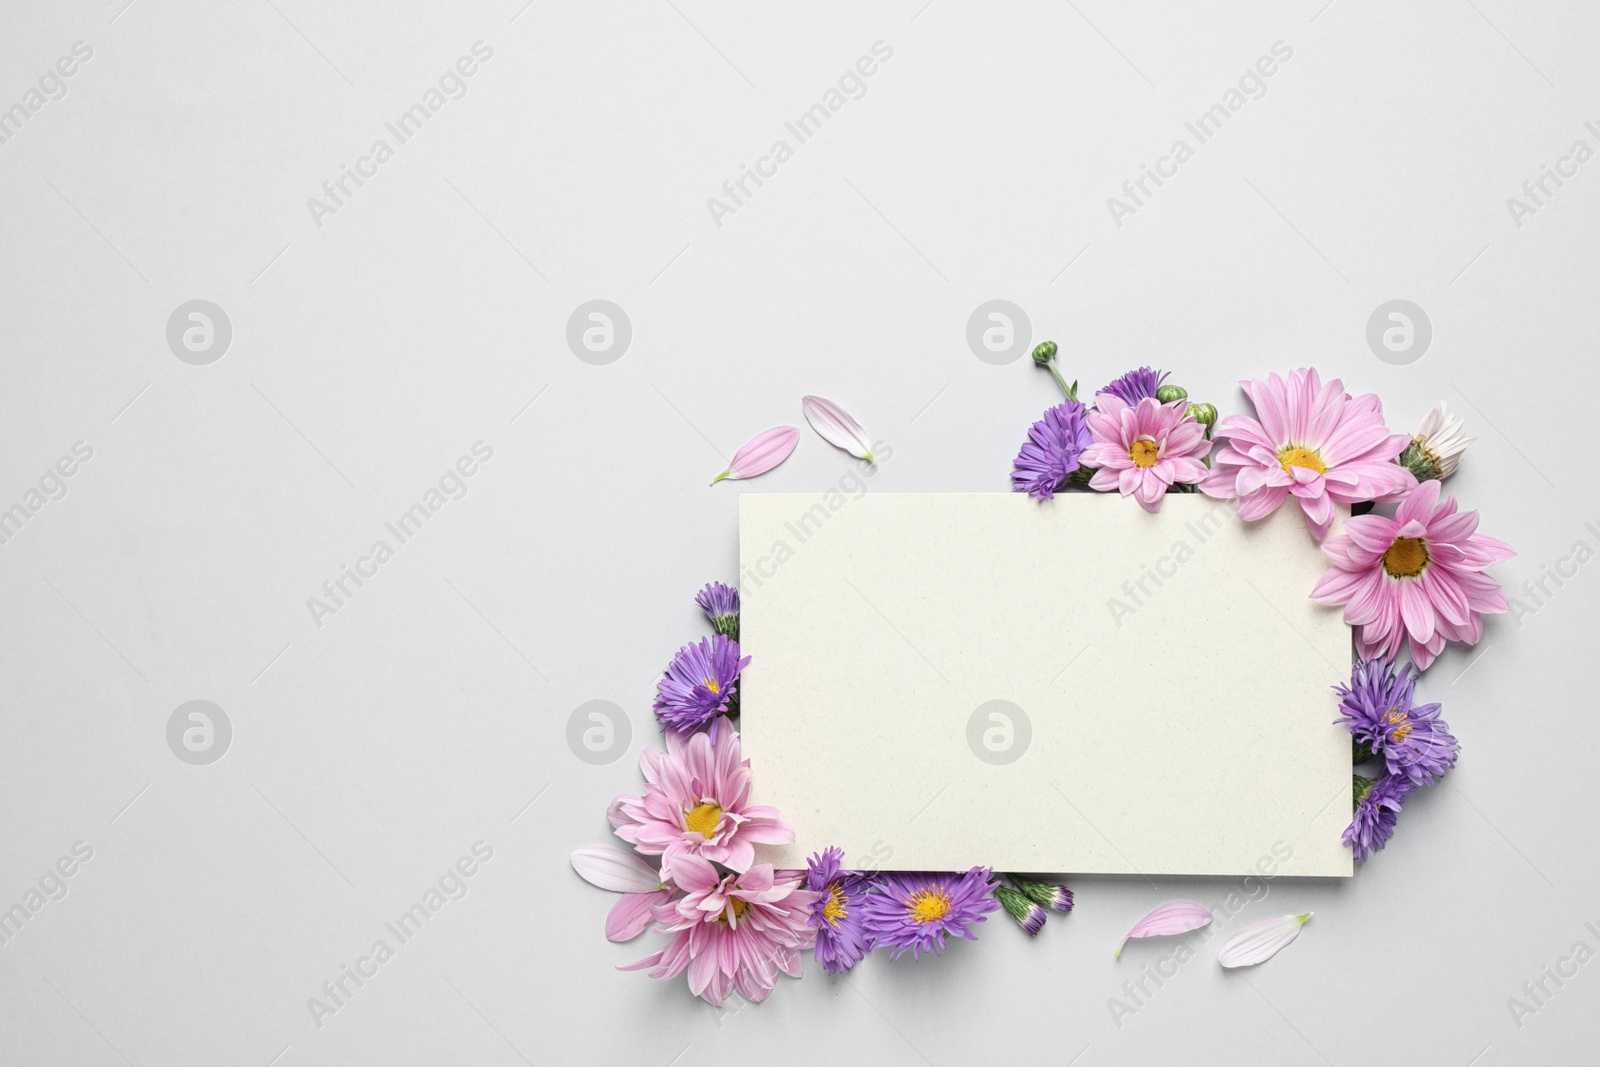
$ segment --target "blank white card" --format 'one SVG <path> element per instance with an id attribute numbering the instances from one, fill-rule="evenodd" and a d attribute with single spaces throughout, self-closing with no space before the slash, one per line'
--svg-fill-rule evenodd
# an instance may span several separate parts
<path id="1" fill-rule="evenodd" d="M 981 865 L 1012 872 L 1349 876 L 1352 858 L 1340 838 L 1351 812 L 1350 742 L 1330 686 L 1348 677 L 1352 636 L 1336 611 L 1318 607 L 1307 596 L 1326 565 L 1294 506 L 1248 525 L 1227 504 L 1196 495 L 1168 495 L 1156 516 L 1115 494 L 1071 493 L 1042 504 L 1020 494 L 826 494 L 742 495 L 740 519 L 742 650 L 753 658 L 740 683 L 744 750 L 752 764 L 755 802 L 775 804 L 797 832 L 795 845 L 764 848 L 757 859 L 796 869 L 821 847 L 840 845 L 848 867 L 946 871 Z"/>

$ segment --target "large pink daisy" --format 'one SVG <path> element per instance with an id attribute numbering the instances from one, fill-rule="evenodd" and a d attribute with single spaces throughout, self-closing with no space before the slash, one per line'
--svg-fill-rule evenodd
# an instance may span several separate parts
<path id="1" fill-rule="evenodd" d="M 771 806 L 749 804 L 750 776 L 749 763 L 741 759 L 739 734 L 727 720 L 719 720 L 710 731 L 685 735 L 670 730 L 665 733 L 666 749 L 646 748 L 639 761 L 647 786 L 644 796 L 620 795 L 611 804 L 607 816 L 619 837 L 635 845 L 640 853 L 664 856 L 664 865 L 679 855 L 695 855 L 741 872 L 754 862 L 754 843 L 789 843 L 795 840 L 794 831 Z"/>
<path id="2" fill-rule="evenodd" d="M 619 969 L 632 971 L 652 966 L 651 977 L 670 980 L 687 970 L 690 992 L 718 1006 L 735 990 L 748 1002 L 763 1002 L 775 987 L 778 971 L 799 978 L 802 968 L 801 952 L 812 947 L 816 933 L 809 923 L 809 910 L 820 895 L 803 887 L 798 871 L 777 875 L 770 864 L 756 865 L 744 873 L 720 876 L 711 863 L 694 855 L 680 855 L 665 861 L 671 877 L 686 895 L 655 908 L 659 932 L 675 934 L 666 949 Z"/>
<path id="3" fill-rule="evenodd" d="M 1206 478 L 1208 471 L 1202 459 L 1212 447 L 1201 424 L 1186 413 L 1187 400 L 1164 404 L 1148 396 L 1132 406 L 1115 393 L 1103 392 L 1096 396 L 1096 410 L 1089 413 L 1087 421 L 1094 442 L 1082 453 L 1085 466 L 1098 468 L 1088 484 L 1097 491 L 1119 490 L 1123 496 L 1132 495 L 1147 511 L 1157 512 L 1169 487 L 1175 483 L 1194 483 Z"/>
<path id="4" fill-rule="evenodd" d="M 1209 495 L 1237 500 L 1240 517 L 1248 521 L 1263 518 L 1292 496 L 1302 509 L 1307 526 L 1319 540 L 1328 534 L 1336 504 L 1391 499 L 1415 485 L 1416 478 L 1394 461 L 1410 442 L 1404 434 L 1391 434 L 1384 423 L 1380 400 L 1374 393 L 1352 398 L 1337 378 L 1324 385 L 1313 368 L 1292 371 L 1285 380 L 1273 372 L 1265 379 L 1240 382 L 1260 419 L 1235 414 L 1220 421 L 1214 433 L 1229 440 L 1215 457 L 1213 471 L 1200 488 Z"/>
<path id="5" fill-rule="evenodd" d="M 1474 644 L 1482 637 L 1482 615 L 1507 612 L 1508 604 L 1500 585 L 1483 570 L 1516 554 L 1506 543 L 1477 533 L 1478 512 L 1458 512 L 1454 497 L 1440 498 L 1441 482 L 1427 479 L 1401 500 L 1393 520 L 1374 513 L 1350 518 L 1342 533 L 1328 539 L 1322 548 L 1331 566 L 1310 594 L 1317 603 L 1344 607 L 1344 621 L 1357 628 L 1357 646 L 1362 659 L 1394 656 L 1405 638 L 1418 669 L 1427 669 L 1449 640 Z"/>

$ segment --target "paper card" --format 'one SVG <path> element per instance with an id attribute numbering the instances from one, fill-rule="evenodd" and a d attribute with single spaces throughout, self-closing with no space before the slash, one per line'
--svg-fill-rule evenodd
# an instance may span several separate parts
<path id="1" fill-rule="evenodd" d="M 797 830 L 795 845 L 765 848 L 757 860 L 795 869 L 823 846 L 842 846 L 848 868 L 950 870 L 982 865 L 1011 872 L 1349 876 L 1352 860 L 1340 837 L 1351 812 L 1350 741 L 1330 686 L 1348 677 L 1352 638 L 1338 611 L 1315 606 L 1307 596 L 1326 565 L 1294 506 L 1255 524 L 1243 523 L 1228 504 L 1197 495 L 1168 494 L 1158 515 L 1113 494 L 1069 493 L 1043 504 L 1020 494 L 867 494 L 853 498 L 834 494 L 745 494 L 741 499 L 741 645 L 753 660 L 740 682 L 744 749 L 753 766 L 754 801 L 776 805 Z"/>

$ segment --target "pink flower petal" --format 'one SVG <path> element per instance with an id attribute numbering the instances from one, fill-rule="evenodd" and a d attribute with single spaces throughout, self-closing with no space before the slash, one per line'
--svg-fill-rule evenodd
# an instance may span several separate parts
<path id="1" fill-rule="evenodd" d="M 573 868 L 589 883 L 606 890 L 621 893 L 654 893 L 662 888 L 662 877 L 653 866 L 631 851 L 608 845 L 589 845 L 572 852 L 570 858 Z"/>
<path id="2" fill-rule="evenodd" d="M 807 420 L 815 431 L 826 441 L 858 458 L 874 462 L 870 439 L 861 424 L 831 400 L 812 395 L 802 397 L 803 411 Z"/>
<path id="3" fill-rule="evenodd" d="M 652 893 L 627 893 L 620 896 L 608 914 L 605 929 L 606 936 L 610 941 L 622 942 L 634 939 L 649 926 L 653 918 L 656 905 L 667 902 L 671 896 L 671 890 L 662 889 Z"/>
<path id="4" fill-rule="evenodd" d="M 769 471 L 787 459 L 798 443 L 799 430 L 791 426 L 780 426 L 765 431 L 753 438 L 735 453 L 728 468 L 712 480 L 712 484 L 725 479 L 739 480 L 754 477 Z"/>
<path id="5" fill-rule="evenodd" d="M 1218 954 L 1218 962 L 1224 969 L 1256 965 L 1270 958 L 1295 939 L 1304 923 L 1311 918 L 1313 913 L 1308 912 L 1298 915 L 1285 915 L 1261 921 L 1241 930 L 1227 941 Z"/>
<path id="6" fill-rule="evenodd" d="M 1119 959 L 1122 950 L 1130 939 L 1179 934 L 1206 926 L 1213 920 L 1212 911 L 1197 903 L 1184 900 L 1176 900 L 1161 905 L 1149 912 L 1132 927 L 1115 953 Z"/>

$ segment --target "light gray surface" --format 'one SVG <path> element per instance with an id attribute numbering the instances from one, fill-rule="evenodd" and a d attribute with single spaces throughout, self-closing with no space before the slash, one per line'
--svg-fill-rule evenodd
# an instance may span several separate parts
<path id="1" fill-rule="evenodd" d="M 1407 429 L 1443 396 L 1480 437 L 1452 488 L 1522 554 L 1498 570 L 1515 587 L 1600 537 L 1592 459 L 1595 167 L 1591 161 L 1518 227 L 1505 202 L 1600 119 L 1594 62 L 1600 15 L 1584 3 L 1428 2 L 992 5 L 959 0 L 765 9 L 679 0 L 629 4 L 113 0 L 7 4 L 0 19 L 0 107 L 10 107 L 80 40 L 94 53 L 0 150 L 0 282 L 6 386 L 0 409 L 0 502 L 9 507 L 80 440 L 92 456 L 0 551 L 5 651 L 0 681 L 0 902 L 15 902 L 81 840 L 94 854 L 0 952 L 0 1060 L 8 1064 L 685 1063 L 701 1061 L 959 1063 L 1001 1052 L 1046 1062 L 1571 1064 L 1593 1058 L 1600 977 L 1588 963 L 1517 1025 L 1506 1001 L 1600 933 L 1592 685 L 1596 564 L 1584 563 L 1532 616 L 1492 622 L 1479 650 L 1447 652 L 1425 679 L 1466 746 L 1459 769 L 1407 808 L 1394 846 L 1346 883 L 1276 883 L 1223 928 L 1286 910 L 1318 912 L 1293 949 L 1252 974 L 1220 973 L 1206 945 L 1130 1017 L 1107 1003 L 1172 949 L 1151 944 L 1111 961 L 1119 935 L 1152 904 L 1180 895 L 1222 904 L 1235 882 L 1076 878 L 1081 908 L 1030 944 L 1000 919 L 938 961 L 870 961 L 848 981 L 786 980 L 767 1004 L 720 1015 L 673 986 L 611 969 L 649 950 L 602 940 L 608 897 L 571 874 L 567 851 L 604 838 L 607 799 L 636 788 L 653 679 L 676 646 L 701 632 L 689 595 L 707 578 L 734 578 L 738 484 L 704 484 L 751 433 L 798 419 L 801 393 L 834 396 L 895 448 L 873 490 L 1005 490 L 1009 459 L 1054 387 L 1024 362 L 993 366 L 967 349 L 967 317 L 985 300 L 1012 300 L 1088 384 L 1147 359 L 1172 368 L 1195 395 L 1237 408 L 1236 378 L 1309 362 L 1385 399 L 1393 424 Z M 494 850 L 454 900 L 319 1029 L 305 1004 L 480 840 Z M 1280 40 L 1294 56 L 1120 228 L 1105 203 Z M 305 604 L 481 440 L 494 455 L 338 612 L 315 625 Z M 481 39 L 493 58 L 319 228 L 306 204 Z M 719 227 L 705 205 L 880 40 L 893 57 Z M 1394 298 L 1426 308 L 1434 339 L 1421 361 L 1389 366 L 1367 348 L 1368 316 Z M 568 316 L 594 298 L 624 307 L 634 333 L 623 359 L 596 367 L 567 349 Z M 568 716 L 595 698 L 620 704 L 633 726 L 625 758 L 594 766 L 568 750 Z M 222 760 L 195 767 L 168 749 L 168 717 L 197 698 L 224 708 L 234 735 Z M 192 366 L 168 349 L 168 317 L 195 298 L 225 309 L 233 339 L 220 361 Z M 850 462 L 807 433 L 792 461 L 751 488 L 798 491 L 835 485 Z"/>

